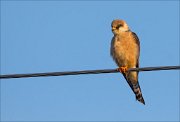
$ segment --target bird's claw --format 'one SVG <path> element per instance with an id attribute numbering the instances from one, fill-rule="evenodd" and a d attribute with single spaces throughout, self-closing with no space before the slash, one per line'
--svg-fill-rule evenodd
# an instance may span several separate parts
<path id="1" fill-rule="evenodd" d="M 123 67 L 119 67 L 117 70 L 122 73 L 126 73 L 127 71 L 127 67 L 125 66 L 121 66 Z"/>

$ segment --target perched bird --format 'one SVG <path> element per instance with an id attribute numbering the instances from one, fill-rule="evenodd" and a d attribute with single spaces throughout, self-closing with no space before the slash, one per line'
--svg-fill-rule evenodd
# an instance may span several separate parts
<path id="1" fill-rule="evenodd" d="M 139 40 L 136 34 L 130 30 L 127 24 L 124 20 L 113 20 L 111 25 L 112 29 L 112 31 L 114 35 L 111 42 L 111 55 L 114 60 L 118 66 L 118 71 L 120 71 L 123 75 L 130 87 L 134 93 L 136 97 L 136 101 L 137 100 L 145 105 L 145 102 L 142 95 L 141 89 L 138 82 L 138 72 L 128 72 L 127 69 L 130 68 L 138 68 L 139 66 L 140 45 L 140 44 Z"/>

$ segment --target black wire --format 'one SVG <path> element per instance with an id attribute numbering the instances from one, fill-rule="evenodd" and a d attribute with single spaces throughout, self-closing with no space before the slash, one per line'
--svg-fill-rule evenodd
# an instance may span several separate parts
<path id="1" fill-rule="evenodd" d="M 59 76 L 72 75 L 87 74 L 94 74 L 109 73 L 113 73 L 120 72 L 116 69 L 105 69 L 101 70 L 90 70 L 76 71 L 72 71 L 60 72 L 56 72 L 40 73 L 24 74 L 14 74 L 0 75 L 0 79 L 4 79 L 17 78 L 22 78 L 35 77 L 50 76 Z M 151 67 L 135 68 L 130 68 L 128 69 L 129 73 L 131 71 L 150 71 L 165 70 L 173 70 L 173 69 L 175 70 L 180 69 L 180 66 L 162 66 L 158 67 Z"/>

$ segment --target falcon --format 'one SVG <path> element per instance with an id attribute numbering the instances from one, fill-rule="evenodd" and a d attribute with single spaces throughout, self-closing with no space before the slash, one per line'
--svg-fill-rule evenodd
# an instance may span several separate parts
<path id="1" fill-rule="evenodd" d="M 115 61 L 119 68 L 117 70 L 121 72 L 132 90 L 134 93 L 136 97 L 136 101 L 137 100 L 143 104 L 145 105 L 145 102 L 143 98 L 140 86 L 138 80 L 138 72 L 136 71 L 132 71 L 128 72 L 127 69 L 132 68 L 138 68 L 139 66 L 140 45 L 140 44 L 139 40 L 136 34 L 130 30 L 127 24 L 124 20 L 122 20 L 116 19 L 118 20 L 113 20 L 111 24 L 112 30 L 112 31 L 114 35 L 111 42 L 111 55 L 114 61 Z"/>

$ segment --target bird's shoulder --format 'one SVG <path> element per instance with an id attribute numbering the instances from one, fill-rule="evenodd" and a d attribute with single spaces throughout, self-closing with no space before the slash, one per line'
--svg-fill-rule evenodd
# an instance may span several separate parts
<path id="1" fill-rule="evenodd" d="M 136 44 L 139 46 L 140 46 L 140 42 L 138 37 L 136 33 L 135 32 L 131 32 L 132 35 Z"/>

